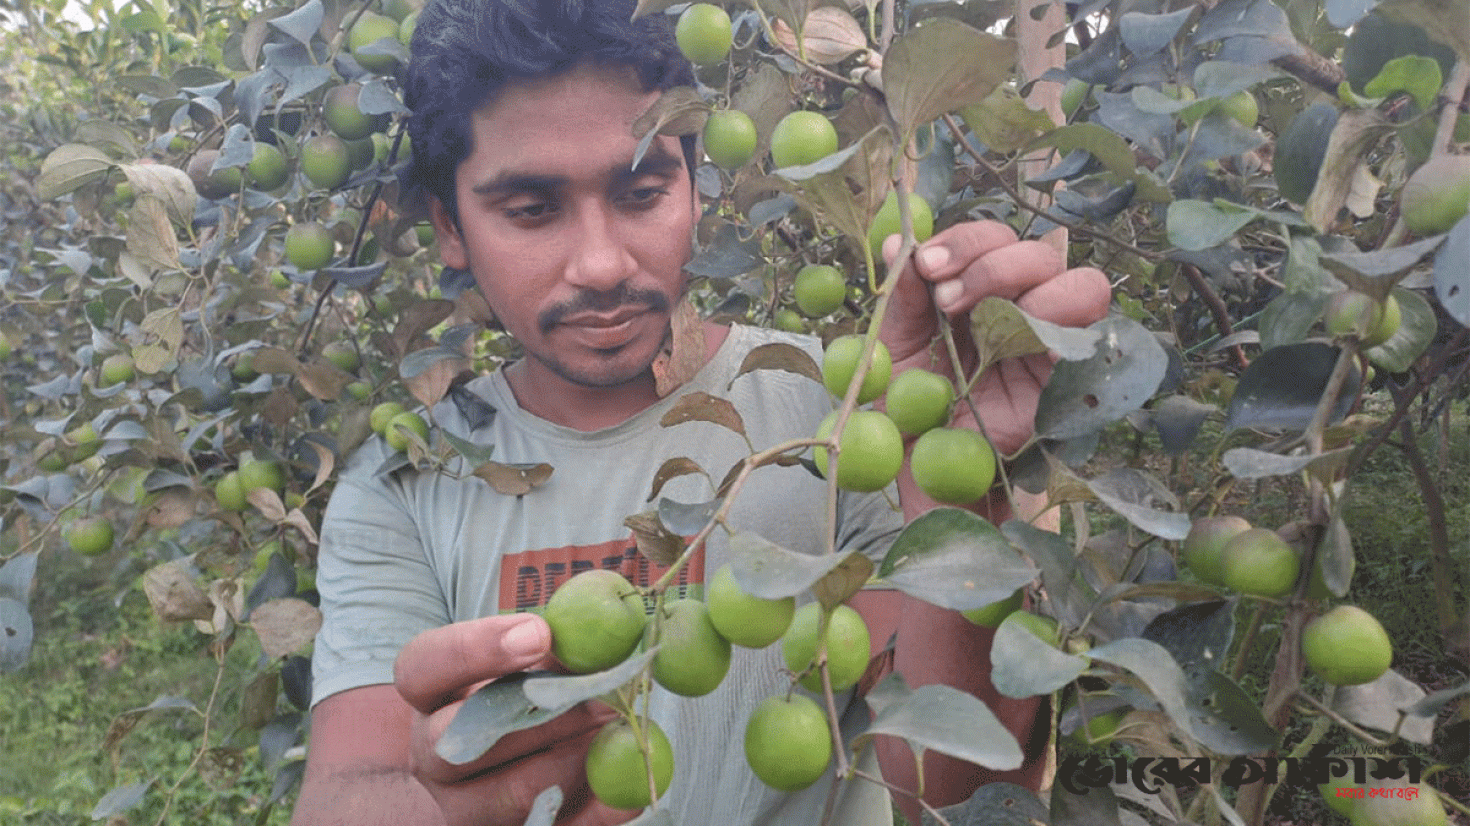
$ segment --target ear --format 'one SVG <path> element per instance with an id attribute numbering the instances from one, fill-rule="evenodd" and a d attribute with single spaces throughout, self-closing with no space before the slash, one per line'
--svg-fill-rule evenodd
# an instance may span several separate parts
<path id="1" fill-rule="evenodd" d="M 460 230 L 453 218 L 438 198 L 430 196 L 429 201 L 431 223 L 434 229 L 442 262 L 447 266 L 457 269 L 469 269 L 468 256 Z"/>

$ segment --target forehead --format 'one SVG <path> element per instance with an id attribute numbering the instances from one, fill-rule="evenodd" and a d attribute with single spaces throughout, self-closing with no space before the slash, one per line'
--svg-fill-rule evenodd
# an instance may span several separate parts
<path id="1" fill-rule="evenodd" d="M 473 112 L 471 122 L 474 144 L 471 155 L 487 161 L 489 154 L 504 163 L 575 153 L 582 156 L 589 152 L 636 146 L 632 125 L 657 99 L 660 92 L 643 90 L 632 68 L 581 64 L 566 72 L 548 77 L 513 81 L 502 88 L 496 97 Z"/>

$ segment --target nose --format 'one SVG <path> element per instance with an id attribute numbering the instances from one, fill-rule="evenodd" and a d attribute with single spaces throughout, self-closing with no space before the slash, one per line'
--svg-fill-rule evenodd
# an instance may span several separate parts
<path id="1" fill-rule="evenodd" d="M 572 285 L 594 292 L 607 292 L 618 288 L 630 279 L 636 268 L 636 262 L 627 247 L 624 228 L 620 224 L 614 211 L 600 199 L 590 198 L 577 210 L 577 219 L 569 229 L 574 234 L 570 241 L 571 253 L 567 264 L 566 281 Z"/>

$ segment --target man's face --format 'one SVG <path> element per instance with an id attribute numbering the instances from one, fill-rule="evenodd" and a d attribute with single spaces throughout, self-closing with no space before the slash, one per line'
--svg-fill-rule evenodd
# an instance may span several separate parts
<path id="1" fill-rule="evenodd" d="M 529 355 L 527 370 L 582 386 L 615 387 L 643 376 L 663 345 L 672 307 L 682 295 L 696 209 L 690 182 L 676 138 L 659 136 L 634 171 L 631 167 L 637 144 L 631 125 L 659 95 L 642 91 L 630 70 L 581 66 L 562 76 L 509 84 L 495 100 L 472 115 L 472 151 L 456 170 L 457 229 L 439 204 L 432 210 L 445 264 L 471 271 L 492 310 Z"/>

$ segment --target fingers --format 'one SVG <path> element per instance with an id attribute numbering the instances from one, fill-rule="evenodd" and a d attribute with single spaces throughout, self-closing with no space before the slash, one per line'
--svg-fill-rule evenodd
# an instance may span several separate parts
<path id="1" fill-rule="evenodd" d="M 527 669 L 545 660 L 550 655 L 551 633 L 544 620 L 533 614 L 493 616 L 447 625 L 424 632 L 409 642 L 400 653 L 395 664 L 395 683 L 404 700 L 422 713 L 429 714 L 462 695 L 472 685 Z"/>
<path id="2" fill-rule="evenodd" d="M 1024 311 L 1035 317 L 1064 326 L 1085 327 L 1105 317 L 1111 303 L 1111 287 L 1105 274 L 1095 268 L 1083 267 L 1066 271 L 1034 287 L 1017 298 L 1016 303 Z"/>

